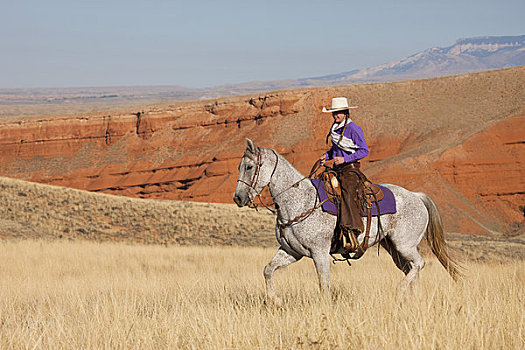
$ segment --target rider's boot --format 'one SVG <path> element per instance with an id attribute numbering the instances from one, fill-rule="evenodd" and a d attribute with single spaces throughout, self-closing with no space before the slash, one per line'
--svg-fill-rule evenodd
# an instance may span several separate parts
<path id="1" fill-rule="evenodd" d="M 357 237 L 360 233 L 360 231 L 355 229 L 349 229 L 348 227 L 344 227 L 342 228 L 343 232 L 343 247 L 346 253 L 349 253 L 354 252 L 358 249 L 359 245 L 357 238 Z"/>

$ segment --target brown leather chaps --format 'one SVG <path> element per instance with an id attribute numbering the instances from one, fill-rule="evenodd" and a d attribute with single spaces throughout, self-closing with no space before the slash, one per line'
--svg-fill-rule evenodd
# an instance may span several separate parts
<path id="1" fill-rule="evenodd" d="M 364 176 L 359 169 L 359 163 L 346 163 L 336 167 L 341 188 L 341 194 L 342 196 L 339 210 L 340 216 L 340 221 L 339 226 L 347 230 L 357 230 L 363 233 L 364 227 L 361 216 L 361 198 L 363 198 L 363 184 L 362 180 Z"/>

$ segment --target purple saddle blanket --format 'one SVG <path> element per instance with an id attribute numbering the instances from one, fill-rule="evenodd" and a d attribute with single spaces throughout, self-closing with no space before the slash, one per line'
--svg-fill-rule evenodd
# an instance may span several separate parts
<path id="1" fill-rule="evenodd" d="M 379 211 L 381 215 L 386 214 L 391 214 L 396 213 L 396 204 L 394 196 L 391 190 L 383 186 L 378 185 L 382 190 L 384 194 L 384 198 L 378 202 L 379 206 Z M 328 198 L 324 188 L 324 182 L 320 180 L 314 179 L 310 179 L 313 184 L 317 189 L 320 201 L 323 201 Z M 336 215 L 338 210 L 336 205 L 332 202 L 328 200 L 322 206 L 322 210 Z M 372 215 L 377 217 L 378 213 L 378 209 L 374 201 L 372 204 Z M 366 216 L 366 212 L 361 212 L 362 217 Z"/>

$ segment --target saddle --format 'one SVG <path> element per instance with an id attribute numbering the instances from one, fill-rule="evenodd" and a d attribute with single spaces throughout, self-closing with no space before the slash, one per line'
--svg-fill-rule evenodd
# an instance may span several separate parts
<path id="1" fill-rule="evenodd" d="M 352 257 L 347 253 L 342 256 L 346 258 L 357 259 L 361 257 L 368 247 L 372 213 L 372 203 L 375 202 L 377 207 L 379 202 L 384 198 L 384 193 L 380 187 L 370 182 L 361 172 L 361 181 L 363 188 L 359 191 L 358 200 L 362 203 L 362 207 L 366 212 L 367 222 L 365 232 L 365 236 L 360 246 L 358 245 L 357 250 Z M 324 170 L 319 173 L 315 176 L 315 178 L 324 182 L 324 188 L 329 200 L 337 205 L 341 202 L 341 188 L 338 181 L 336 171 L 332 168 L 325 166 Z M 349 233 L 341 232 L 333 238 L 338 238 L 333 243 L 333 251 L 337 251 L 340 246 L 345 246 L 347 240 L 353 240 L 357 246 L 357 238 L 353 237 L 345 237 Z M 338 215 L 334 213 L 331 215 Z"/>
<path id="2" fill-rule="evenodd" d="M 341 189 L 337 178 L 337 174 L 335 170 L 329 167 L 325 167 L 325 169 L 314 177 L 317 179 L 323 181 L 324 185 L 325 192 L 326 192 L 330 201 L 334 203 L 339 203 L 341 199 Z M 366 179 L 363 182 L 363 192 L 364 196 L 363 200 L 367 208 L 371 207 L 372 203 L 376 201 L 379 202 L 384 198 L 384 194 L 381 188 Z"/>

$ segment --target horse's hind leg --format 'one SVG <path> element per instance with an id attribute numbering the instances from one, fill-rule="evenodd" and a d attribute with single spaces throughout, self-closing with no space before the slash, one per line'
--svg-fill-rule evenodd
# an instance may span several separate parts
<path id="1" fill-rule="evenodd" d="M 410 265 L 409 263 L 397 250 L 389 237 L 387 236 L 380 242 L 381 246 L 390 254 L 395 264 L 403 273 L 408 274 L 408 273 L 410 269 Z"/>
<path id="2" fill-rule="evenodd" d="M 287 266 L 294 262 L 298 261 L 302 257 L 295 257 L 287 252 L 280 248 L 270 262 L 265 266 L 264 271 L 264 275 L 266 283 L 267 297 L 272 300 L 276 301 L 278 303 L 281 301 L 276 297 L 273 280 L 273 275 L 276 270 Z"/>
<path id="3" fill-rule="evenodd" d="M 405 290 L 409 287 L 415 287 L 417 283 L 419 275 L 419 271 L 424 267 L 425 263 L 416 248 L 415 250 L 408 254 L 407 260 L 409 260 L 410 268 L 409 272 L 406 275 L 405 280 L 403 280 L 400 286 L 400 290 Z"/>
<path id="4" fill-rule="evenodd" d="M 417 249 L 417 246 L 409 247 L 400 246 L 396 247 L 388 236 L 385 239 L 381 241 L 381 245 L 388 251 L 397 267 L 405 273 L 405 278 L 399 286 L 401 290 L 405 290 L 410 286 L 414 286 L 417 282 L 420 270 L 424 267 L 425 263 L 423 259 L 420 255 Z"/>

